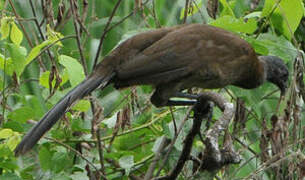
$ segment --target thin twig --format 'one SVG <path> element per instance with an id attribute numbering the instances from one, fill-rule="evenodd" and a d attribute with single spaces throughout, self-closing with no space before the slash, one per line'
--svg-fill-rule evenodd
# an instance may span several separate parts
<path id="1" fill-rule="evenodd" d="M 188 12 L 189 8 L 189 0 L 186 0 L 185 3 L 185 8 L 184 15 L 183 24 L 185 24 L 187 19 Z"/>
<path id="2" fill-rule="evenodd" d="M 107 29 L 104 30 L 106 34 L 114 28 L 122 23 L 127 19 L 133 15 L 135 13 L 132 12 L 130 13 L 123 18 L 119 21 L 110 27 L 106 30 Z M 144 2 L 143 5 L 147 4 L 150 0 L 148 0 Z"/>
<path id="3" fill-rule="evenodd" d="M 73 17 L 74 29 L 75 29 L 77 44 L 79 51 L 81 62 L 84 69 L 85 75 L 88 76 L 88 72 L 87 67 L 84 56 L 83 52 L 83 48 L 81 44 L 81 39 L 79 30 L 77 20 L 76 10 L 74 4 L 75 3 L 74 0 L 70 0 L 70 6 L 72 11 Z"/>
<path id="4" fill-rule="evenodd" d="M 159 146 L 156 152 L 155 151 L 155 156 L 147 171 L 145 175 L 144 180 L 150 180 L 152 178 L 154 170 L 155 170 L 157 163 L 160 159 L 161 158 L 161 154 L 164 149 L 168 144 L 168 142 L 165 136 L 163 136 L 160 141 L 161 141 Z"/>
<path id="5" fill-rule="evenodd" d="M 104 29 L 104 31 L 100 39 L 100 40 L 97 51 L 94 62 L 94 66 L 93 66 L 94 68 L 97 64 L 98 59 L 101 52 L 103 43 L 105 38 L 108 31 L 107 31 L 111 22 L 113 17 L 114 17 L 115 13 L 119 6 L 122 0 L 118 0 L 116 4 L 115 5 L 114 9 L 113 9 L 111 14 Z"/>
<path id="6" fill-rule="evenodd" d="M 37 19 L 36 11 L 35 10 L 32 0 L 28 1 L 30 2 L 30 6 L 34 17 L 34 21 L 37 28 L 39 32 L 40 36 L 44 42 L 46 40 L 41 28 L 41 27 Z M 47 49 L 47 53 L 50 59 L 52 64 L 55 65 L 55 61 L 49 50 L 50 49 Z M 41 60 L 39 58 L 39 61 L 41 65 L 41 66 L 45 71 L 46 69 Z"/>
<path id="7" fill-rule="evenodd" d="M 263 23 L 260 27 L 258 31 L 256 36 L 255 37 L 256 40 L 261 33 L 263 29 L 266 24 L 266 23 L 271 17 L 274 12 L 278 6 L 280 4 L 281 0 L 277 0 L 276 4 L 273 6 L 271 11 L 264 22 Z"/>
<path id="8" fill-rule="evenodd" d="M 16 18 L 16 20 L 21 21 L 35 21 L 37 19 L 35 18 Z"/>
<path id="9" fill-rule="evenodd" d="M 28 35 L 26 31 L 24 26 L 23 25 L 18 19 L 20 19 L 20 17 L 17 13 L 13 3 L 12 0 L 9 0 L 9 2 L 12 8 L 14 14 L 17 19 L 18 22 L 23 32 L 23 33 L 25 36 L 28 42 L 30 47 L 32 48 L 34 47 L 31 41 L 31 40 Z"/>
<path id="10" fill-rule="evenodd" d="M 60 41 L 61 41 L 68 39 L 77 37 L 74 35 L 68 35 L 70 36 L 66 36 L 55 41 L 44 48 L 40 51 L 40 52 L 36 57 L 36 58 L 40 56 L 47 50 L 53 46 Z M 32 60 L 31 62 L 33 62 Z"/>
<path id="11" fill-rule="evenodd" d="M 174 127 L 175 137 L 177 134 L 177 126 L 174 114 L 172 108 L 172 106 L 169 106 L 170 112 L 171 114 Z"/>
<path id="12" fill-rule="evenodd" d="M 67 146 L 64 142 L 63 144 L 62 142 L 52 138 L 46 137 L 45 138 L 54 142 L 63 146 L 69 150 L 73 152 L 84 160 L 92 167 L 96 170 L 97 173 L 98 171 L 99 175 L 100 175 L 105 179 L 107 179 L 107 177 L 100 173 L 100 169 L 99 171 L 98 168 L 85 157 L 79 152 L 73 148 L 68 145 Z"/>
<path id="13" fill-rule="evenodd" d="M 157 178 L 160 175 L 161 171 L 164 167 L 169 157 L 169 155 L 173 149 L 175 143 L 178 137 L 178 136 L 183 128 L 185 123 L 188 119 L 192 109 L 192 107 L 189 107 L 186 113 L 186 115 L 184 119 L 182 121 L 177 132 L 177 134 L 173 139 L 170 144 L 167 152 L 162 162 L 156 175 Z"/>
<path id="14" fill-rule="evenodd" d="M 103 173 L 102 174 L 106 176 L 104 162 L 103 148 L 102 147 L 101 142 L 100 138 L 101 140 L 100 133 L 100 128 L 98 127 L 96 132 L 97 138 L 97 147 L 98 145 L 99 158 L 101 166 L 101 170 L 99 170 Z"/>
<path id="15" fill-rule="evenodd" d="M 209 117 L 212 113 L 213 108 L 212 103 L 207 102 L 207 101 L 203 99 L 199 101 L 198 101 L 194 107 L 194 118 L 192 127 L 185 139 L 184 146 L 177 163 L 175 167 L 171 171 L 169 175 L 164 177 L 158 178 L 159 179 L 169 180 L 176 179 L 182 170 L 187 160 L 189 159 L 193 144 L 194 139 L 197 134 L 199 134 L 201 125 L 203 120 L 204 119 Z"/>
<path id="16" fill-rule="evenodd" d="M 161 118 L 167 115 L 168 113 L 168 111 L 166 111 L 162 113 L 158 118 L 154 119 L 150 122 L 146 124 L 140 126 L 132 129 L 130 129 L 126 131 L 119 133 L 116 135 L 117 137 L 120 136 L 132 133 L 133 132 L 146 128 L 150 127 L 152 125 L 158 121 L 162 119 Z M 92 140 L 70 140 L 64 141 L 65 143 L 72 142 L 83 142 L 92 143 L 96 143 L 96 139 Z M 113 136 L 114 135 L 109 135 L 111 136 L 102 137 L 101 140 L 102 141 L 110 140 Z"/>

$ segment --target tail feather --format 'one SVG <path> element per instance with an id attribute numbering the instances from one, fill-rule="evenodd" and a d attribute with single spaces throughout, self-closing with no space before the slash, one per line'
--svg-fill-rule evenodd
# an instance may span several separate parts
<path id="1" fill-rule="evenodd" d="M 23 154 L 30 150 L 39 140 L 64 114 L 75 101 L 82 98 L 87 95 L 94 90 L 99 87 L 103 88 L 107 85 L 114 75 L 114 73 L 106 76 L 99 77 L 93 76 L 89 77 L 78 85 L 62 98 L 52 109 L 48 111 L 38 123 L 26 134 L 22 140 L 18 145 L 15 150 L 15 155 Z"/>

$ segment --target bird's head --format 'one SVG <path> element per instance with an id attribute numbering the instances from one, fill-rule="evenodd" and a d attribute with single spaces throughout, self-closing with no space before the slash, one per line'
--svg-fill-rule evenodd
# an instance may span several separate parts
<path id="1" fill-rule="evenodd" d="M 288 86 L 288 78 L 289 74 L 288 67 L 285 65 L 283 60 L 278 57 L 274 56 L 259 56 L 259 59 L 264 62 L 265 66 L 266 80 L 276 85 L 280 90 L 281 91 L 281 95 L 284 95 Z"/>

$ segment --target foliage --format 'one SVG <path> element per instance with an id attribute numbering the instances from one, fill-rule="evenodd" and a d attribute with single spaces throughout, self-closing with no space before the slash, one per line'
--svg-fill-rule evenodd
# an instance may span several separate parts
<path id="1" fill-rule="evenodd" d="M 161 175 L 167 174 L 176 165 L 182 149 L 184 140 L 192 125 L 191 119 L 183 123 L 188 114 L 188 107 L 156 108 L 149 103 L 149 97 L 153 90 L 150 86 L 133 87 L 119 91 L 110 86 L 103 91 L 93 93 L 90 97 L 78 102 L 30 153 L 22 157 L 15 157 L 13 151 L 25 132 L 67 92 L 85 78 L 87 72 L 92 72 L 101 36 L 105 33 L 99 61 L 122 40 L 131 35 L 149 29 L 186 23 L 205 23 L 234 32 L 250 43 L 259 55 L 274 55 L 284 59 L 291 71 L 289 92 L 277 110 L 279 93 L 274 86 L 268 84 L 251 91 L 232 87 L 217 90 L 238 107 L 240 100 L 244 111 L 244 120 L 238 123 L 237 118 L 231 123 L 228 131 L 231 135 L 236 149 L 243 158 L 241 164 L 228 166 L 216 174 L 220 179 L 231 179 L 260 177 L 264 179 L 278 179 L 279 177 L 300 178 L 304 171 L 304 126 L 303 105 L 305 93 L 303 75 L 304 66 L 295 57 L 302 58 L 305 41 L 304 5 L 302 0 L 262 0 L 258 3 L 250 0 L 220 0 L 215 12 L 211 6 L 211 0 L 189 0 L 189 6 L 185 7 L 185 0 L 168 1 L 160 0 L 148 0 L 122 1 L 112 16 L 112 12 L 118 1 L 78 1 L 77 12 L 77 19 L 82 50 L 78 46 L 73 22 L 75 19 L 70 8 L 70 1 L 57 0 L 47 1 L 0 0 L 1 17 L 0 22 L 0 88 L 1 92 L 0 141 L 0 179 L 85 179 L 103 173 L 110 179 L 143 178 L 157 153 L 163 138 L 175 141 L 173 148 L 166 148 L 154 171 L 155 175 L 160 168 Z M 203 172 L 193 173 L 194 161 L 188 161 L 178 179 L 186 179 L 213 176 Z M 195 159 L 205 149 L 200 137 L 196 137 L 191 154 Z M 217 108 L 212 116 L 215 121 L 222 114 Z M 167 161 L 163 161 L 167 150 L 171 150 Z M 177 135 L 175 129 L 181 125 L 183 130 Z M 202 132 L 206 131 L 206 124 L 202 124 Z M 212 18 L 211 13 L 215 13 L 217 18 Z M 201 92 L 201 89 L 193 89 L 194 92 Z"/>

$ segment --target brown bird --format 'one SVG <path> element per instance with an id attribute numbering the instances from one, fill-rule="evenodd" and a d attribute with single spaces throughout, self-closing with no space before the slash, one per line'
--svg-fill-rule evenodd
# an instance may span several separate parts
<path id="1" fill-rule="evenodd" d="M 157 107 L 172 105 L 184 105 L 193 104 L 193 102 L 187 101 L 174 101 L 169 99 L 172 97 L 182 96 L 181 91 L 188 88 L 197 87 L 208 89 L 224 87 L 228 85 L 234 85 L 243 88 L 250 89 L 255 88 L 267 81 L 273 83 L 280 89 L 282 94 L 285 93 L 288 76 L 288 70 L 286 66 L 280 58 L 273 56 L 257 56 L 254 50 L 247 42 L 231 32 L 213 26 L 198 24 L 191 24 L 166 28 L 162 28 L 138 34 L 123 42 L 99 63 L 90 76 L 89 76 L 60 100 L 52 109 L 48 111 L 38 123 L 26 134 L 21 142 L 15 150 L 16 155 L 24 153 L 31 149 L 46 132 L 61 118 L 71 105 L 75 101 L 87 95 L 98 87 L 102 89 L 112 83 L 119 89 L 125 87 L 136 85 L 151 85 L 155 87 L 155 91 L 151 98 L 151 102 Z"/>

